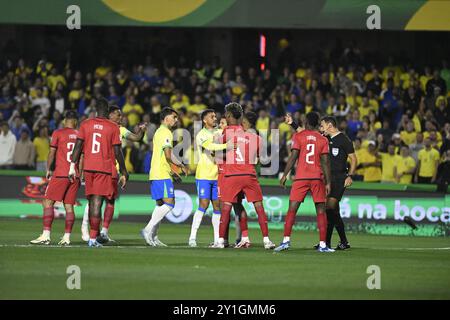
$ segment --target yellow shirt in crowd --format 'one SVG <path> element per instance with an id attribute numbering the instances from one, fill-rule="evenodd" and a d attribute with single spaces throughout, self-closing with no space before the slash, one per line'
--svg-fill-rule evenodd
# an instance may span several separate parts
<path id="1" fill-rule="evenodd" d="M 36 159 L 38 162 L 47 161 L 49 152 L 50 150 L 50 143 L 48 138 L 36 137 L 35 137 L 33 141 L 36 151 L 37 159 Z"/>
<path id="2" fill-rule="evenodd" d="M 426 148 L 423 149 L 418 152 L 418 159 L 420 162 L 420 167 L 419 176 L 422 177 L 431 177 L 434 175 L 435 171 L 436 161 L 439 161 L 440 157 L 439 153 L 436 149 L 432 148 L 430 150 L 426 150 Z"/>
<path id="3" fill-rule="evenodd" d="M 416 164 L 415 159 L 410 156 L 406 156 L 408 157 L 400 157 L 400 158 L 397 163 L 397 174 L 402 174 L 411 170 L 415 168 Z M 399 183 L 404 184 L 408 184 L 412 183 L 413 172 L 409 174 L 405 174 L 400 178 Z"/>

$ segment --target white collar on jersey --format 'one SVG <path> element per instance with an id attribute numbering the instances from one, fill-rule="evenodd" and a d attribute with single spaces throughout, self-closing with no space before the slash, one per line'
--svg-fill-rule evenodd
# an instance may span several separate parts
<path id="1" fill-rule="evenodd" d="M 337 133 L 330 137 L 332 139 L 341 133 L 339 130 Z"/>

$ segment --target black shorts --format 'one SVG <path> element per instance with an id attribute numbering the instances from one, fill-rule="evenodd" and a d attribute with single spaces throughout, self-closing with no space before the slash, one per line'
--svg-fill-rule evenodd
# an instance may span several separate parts
<path id="1" fill-rule="evenodd" d="M 330 198 L 334 198 L 340 201 L 346 189 L 344 186 L 345 182 L 346 176 L 342 176 L 336 177 L 332 176 L 331 181 L 331 190 L 329 195 L 327 196 Z"/>

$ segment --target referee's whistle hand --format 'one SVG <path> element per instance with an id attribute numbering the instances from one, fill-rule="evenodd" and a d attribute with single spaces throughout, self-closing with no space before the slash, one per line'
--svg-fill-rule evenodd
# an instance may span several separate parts
<path id="1" fill-rule="evenodd" d="M 330 194 L 331 190 L 331 184 L 327 183 L 325 187 L 326 187 L 326 195 L 328 196 Z"/>
<path id="2" fill-rule="evenodd" d="M 345 180 L 344 185 L 344 187 L 348 187 L 352 185 L 352 181 L 353 182 L 351 177 L 347 177 Z"/>

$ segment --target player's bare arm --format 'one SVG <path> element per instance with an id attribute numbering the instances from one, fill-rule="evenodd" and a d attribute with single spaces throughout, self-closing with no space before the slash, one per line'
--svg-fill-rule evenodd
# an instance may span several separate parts
<path id="1" fill-rule="evenodd" d="M 284 187 L 287 179 L 287 176 L 291 170 L 293 166 L 297 160 L 299 155 L 299 150 L 297 149 L 292 149 L 291 154 L 288 159 L 282 178 L 280 180 L 280 185 Z"/>
<path id="2" fill-rule="evenodd" d="M 345 178 L 344 186 L 347 187 L 351 186 L 353 182 L 352 177 L 357 167 L 357 158 L 355 153 L 352 153 L 348 155 L 348 157 L 350 161 L 350 166 L 348 175 L 346 179 Z"/>
<path id="3" fill-rule="evenodd" d="M 166 147 L 164 150 L 165 157 L 168 163 L 176 166 L 180 168 L 185 175 L 186 177 L 188 174 L 188 168 L 181 162 L 175 158 L 172 154 L 172 148 Z M 181 178 L 178 173 L 172 170 L 173 175 L 176 177 Z"/>
<path id="4" fill-rule="evenodd" d="M 326 190 L 327 196 L 330 192 L 331 188 L 331 172 L 330 163 L 329 154 L 322 154 L 320 157 L 320 163 L 322 170 L 323 173 L 325 177 Z"/>
<path id="5" fill-rule="evenodd" d="M 53 174 L 52 169 L 54 165 L 56 153 L 57 149 L 54 147 L 50 147 L 50 150 L 48 156 L 47 162 L 47 166 L 46 179 L 50 179 L 50 178 L 52 175 Z"/>
<path id="6" fill-rule="evenodd" d="M 119 169 L 121 173 L 119 180 L 122 189 L 124 189 L 125 188 L 127 180 L 129 179 L 129 175 L 126 168 L 122 151 L 120 145 L 114 145 L 114 151 L 115 157 L 117 161 L 119 164 Z"/>
<path id="7" fill-rule="evenodd" d="M 140 142 L 144 136 L 145 133 L 147 129 L 148 124 L 146 123 L 145 123 L 138 126 L 138 132 L 136 133 L 131 133 L 131 132 L 128 134 L 126 139 L 132 142 Z"/>
<path id="8" fill-rule="evenodd" d="M 84 170 L 83 172 L 84 164 L 84 154 L 82 153 L 80 157 L 79 166 L 80 177 L 81 181 L 84 181 Z"/>
<path id="9" fill-rule="evenodd" d="M 69 174 L 68 176 L 70 181 L 73 181 L 75 177 L 76 173 L 75 168 L 76 163 L 80 160 L 82 148 L 84 143 L 84 141 L 80 139 L 77 139 L 72 153 L 72 161 L 70 165 Z"/>

